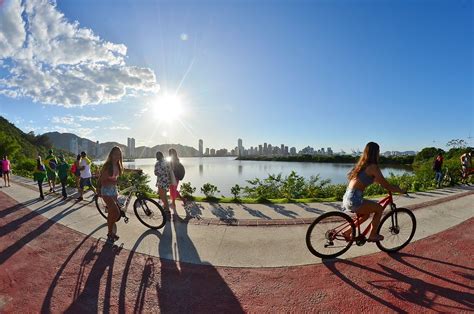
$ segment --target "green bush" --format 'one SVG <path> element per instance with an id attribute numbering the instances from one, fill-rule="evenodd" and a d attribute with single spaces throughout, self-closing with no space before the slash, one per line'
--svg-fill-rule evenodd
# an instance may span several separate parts
<path id="1" fill-rule="evenodd" d="M 213 185 L 210 183 L 206 183 L 202 186 L 201 191 L 208 199 L 210 198 L 214 198 L 216 193 L 218 193 L 220 192 L 215 185 Z"/>
<path id="2" fill-rule="evenodd" d="M 183 197 L 188 198 L 192 198 L 192 197 L 196 190 L 196 188 L 192 186 L 190 182 L 186 182 L 188 183 L 182 183 L 180 187 L 180 193 Z"/>
<path id="3" fill-rule="evenodd" d="M 345 184 L 335 184 L 331 185 L 328 185 L 323 188 L 321 192 L 321 197 L 324 198 L 329 198 L 333 197 L 334 198 L 338 201 L 342 201 L 344 195 L 347 187 Z"/>
<path id="4" fill-rule="evenodd" d="M 237 184 L 235 185 L 231 188 L 231 192 L 234 197 L 235 200 L 239 199 L 239 198 L 241 191 L 241 187 Z"/>

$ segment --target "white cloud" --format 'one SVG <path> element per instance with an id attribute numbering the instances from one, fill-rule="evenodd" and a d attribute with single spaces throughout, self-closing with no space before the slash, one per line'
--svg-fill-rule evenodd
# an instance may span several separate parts
<path id="1" fill-rule="evenodd" d="M 80 125 L 74 122 L 74 118 L 72 116 L 68 116 L 60 117 L 55 116 L 51 118 L 51 122 L 55 124 L 61 124 L 73 126 L 80 126 Z"/>
<path id="2" fill-rule="evenodd" d="M 0 77 L 0 93 L 12 98 L 26 97 L 43 104 L 53 104 L 68 107 L 115 102 L 127 95 L 136 95 L 140 93 L 154 92 L 158 91 L 155 74 L 151 69 L 125 65 L 127 49 L 125 45 L 108 42 L 95 35 L 91 29 L 81 28 L 78 22 L 71 23 L 57 10 L 55 2 L 44 0 L 31 0 L 22 2 L 18 0 L 7 0 L 0 7 L 0 61 L 8 73 Z"/>
<path id="3" fill-rule="evenodd" d="M 130 127 L 124 126 L 114 126 L 107 129 L 111 130 L 130 130 Z"/>
<path id="4" fill-rule="evenodd" d="M 76 116 L 76 118 L 80 121 L 87 121 L 100 122 L 105 120 L 109 120 L 111 118 L 109 117 L 98 117 L 84 116 L 80 115 L 82 116 Z"/>

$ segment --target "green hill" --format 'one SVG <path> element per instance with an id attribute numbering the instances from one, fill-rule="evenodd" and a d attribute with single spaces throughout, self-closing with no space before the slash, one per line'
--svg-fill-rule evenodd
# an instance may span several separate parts
<path id="1" fill-rule="evenodd" d="M 0 156 L 8 155 L 10 160 L 21 160 L 27 158 L 35 158 L 40 154 L 44 155 L 51 146 L 51 144 L 46 136 L 42 135 L 37 136 L 32 132 L 26 134 L 0 115 Z"/>

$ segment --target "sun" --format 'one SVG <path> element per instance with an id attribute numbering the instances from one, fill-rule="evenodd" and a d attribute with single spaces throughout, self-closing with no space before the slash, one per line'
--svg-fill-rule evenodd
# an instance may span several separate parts
<path id="1" fill-rule="evenodd" d="M 180 96 L 171 94 L 164 94 L 156 97 L 151 104 L 153 109 L 154 117 L 162 121 L 171 123 L 179 120 L 183 113 L 184 112 L 183 107 L 183 102 Z"/>

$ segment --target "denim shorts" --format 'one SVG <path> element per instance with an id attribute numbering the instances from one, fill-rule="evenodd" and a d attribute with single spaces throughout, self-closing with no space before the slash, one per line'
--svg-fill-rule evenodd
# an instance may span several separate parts
<path id="1" fill-rule="evenodd" d="M 344 210 L 347 210 L 356 213 L 363 203 L 363 192 L 357 189 L 350 189 L 348 188 L 345 193 L 343 197 L 343 201 L 342 206 Z"/>
<path id="2" fill-rule="evenodd" d="M 115 185 L 110 185 L 106 186 L 102 186 L 101 189 L 101 195 L 106 196 L 108 196 L 113 197 L 118 195 L 117 189 Z"/>

